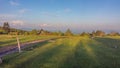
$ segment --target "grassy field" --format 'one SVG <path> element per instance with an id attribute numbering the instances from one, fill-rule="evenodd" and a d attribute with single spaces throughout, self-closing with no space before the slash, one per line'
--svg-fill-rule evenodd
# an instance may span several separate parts
<path id="1" fill-rule="evenodd" d="M 31 48 L 27 48 L 21 53 L 16 53 L 3 57 L 3 62 L 0 66 L 0 68 L 120 68 L 120 38 L 114 38 L 110 37 L 98 38 L 91 39 L 86 37 L 72 37 L 68 38 L 63 38 L 52 41 L 53 42 L 49 41 L 37 44 L 32 47 L 32 50 Z M 117 46 L 117 48 L 114 47 Z"/>
<path id="2" fill-rule="evenodd" d="M 31 35 L 26 36 L 22 35 L 19 35 L 18 37 L 20 41 L 20 43 L 22 43 L 36 40 L 42 40 L 46 39 L 55 38 L 55 36 L 45 36 Z M 8 35 L 0 35 L 0 47 L 6 46 L 10 45 L 17 44 L 16 37 L 17 36 L 12 35 L 14 36 Z"/>

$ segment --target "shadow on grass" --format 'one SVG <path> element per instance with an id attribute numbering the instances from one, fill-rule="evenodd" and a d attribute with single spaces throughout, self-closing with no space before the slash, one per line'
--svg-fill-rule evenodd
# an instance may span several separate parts
<path id="1" fill-rule="evenodd" d="M 104 44 L 104 45 L 107 45 L 107 43 L 105 43 L 103 38 L 100 38 L 100 39 L 98 38 L 98 40 L 96 40 L 97 38 L 95 38 L 95 41 L 86 40 L 86 39 L 81 41 L 73 47 L 63 43 L 63 41 L 62 42 L 58 44 L 58 43 L 56 44 L 56 42 L 54 42 L 54 44 L 53 43 L 50 45 L 48 46 L 47 50 L 46 48 L 44 48 L 45 49 L 43 52 L 41 48 L 45 46 L 47 46 L 46 44 L 49 44 L 50 42 L 43 42 L 43 43 L 36 44 L 32 46 L 27 48 L 25 48 L 25 50 L 26 52 L 25 53 L 27 53 L 27 56 L 32 56 L 32 57 L 29 58 L 23 62 L 19 63 L 18 64 L 16 63 L 16 64 L 14 64 L 14 66 L 12 68 L 33 68 L 34 67 L 34 68 L 115 68 L 116 67 L 116 68 L 119 68 L 119 60 L 120 59 L 118 55 L 118 58 L 111 58 L 111 53 L 109 54 L 108 52 L 104 52 L 110 49 L 106 49 L 106 48 L 100 49 L 100 47 L 95 43 L 98 42 Z M 10 63 L 13 61 L 11 59 L 13 59 L 14 60 L 15 57 L 18 57 L 21 58 L 21 60 L 25 58 L 23 57 L 22 58 L 19 55 L 11 56 L 12 58 L 8 58 L 8 60 L 11 60 L 11 61 L 8 61 Z M 36 55 L 34 55 L 34 52 L 36 52 Z M 115 62 L 115 65 L 111 63 L 114 63 Z M 96 62 L 96 60 L 99 62 Z M 108 40 L 107 42 L 109 42 Z M 103 45 L 102 47 L 104 47 Z M 40 48 L 41 50 L 39 50 Z M 36 51 L 38 51 L 37 53 Z M 41 53 L 40 51 L 42 51 Z M 114 54 L 112 54 L 113 56 Z M 33 57 L 32 55 L 34 55 Z M 117 66 L 115 66 L 117 64 Z M 100 40 L 98 41 L 98 40 Z M 36 49 L 38 49 L 36 50 Z M 32 52 L 30 53 L 30 52 Z M 113 61 L 115 61 L 113 62 Z M 103 42 L 104 42 L 104 43 Z M 104 50 L 103 50 L 104 49 Z M 111 51 L 110 52 L 111 52 Z M 23 52 L 24 53 L 24 52 Z M 113 53 L 113 52 L 112 53 Z M 33 54 L 32 54 L 33 53 Z M 24 56 L 24 55 L 23 55 Z M 13 57 L 14 57 L 14 58 Z M 20 60 L 20 59 L 19 59 Z M 112 65 L 111 65 L 112 64 Z"/>
<path id="2" fill-rule="evenodd" d="M 119 54 L 120 48 L 119 49 L 120 45 L 120 39 L 106 38 L 94 38 L 94 42 L 97 43 L 101 43 L 99 45 L 100 47 L 96 49 L 94 49 L 97 55 L 99 62 L 101 65 L 100 67 L 103 68 L 119 68 L 120 66 L 120 60 L 119 62 L 120 58 L 120 52 Z M 117 48 L 114 47 L 117 46 Z"/>
<path id="3" fill-rule="evenodd" d="M 45 46 L 43 45 L 50 43 L 47 41 L 42 42 L 33 44 L 30 45 L 30 46 L 23 49 L 22 48 L 22 53 L 19 53 L 17 52 L 10 55 L 6 55 L 10 58 L 3 58 L 3 64 L 4 64 L 8 63 L 16 57 L 20 56 L 22 54 L 27 51 L 31 51 L 36 48 L 39 47 Z"/>
<path id="4" fill-rule="evenodd" d="M 50 43 L 48 41 L 45 41 L 43 42 L 38 43 L 34 44 L 30 45 L 32 46 L 27 47 L 22 50 L 22 53 L 17 53 L 17 52 L 3 57 L 3 62 L 0 66 L 3 67 L 4 67 L 4 65 L 10 64 L 12 60 L 13 60 L 25 53 L 29 51 L 31 51 L 38 47 L 40 47 L 45 46 L 43 45 Z M 31 50 L 31 48 L 32 48 L 32 49 Z"/>
<path id="5" fill-rule="evenodd" d="M 116 39 L 108 38 L 96 38 L 93 40 L 95 40 L 101 43 L 110 48 L 117 48 L 115 49 L 120 48 L 120 39 Z"/>
<path id="6" fill-rule="evenodd" d="M 80 54 L 79 56 L 78 51 L 81 47 L 81 44 L 77 45 L 76 45 L 74 49 L 72 50 L 74 51 L 69 52 L 69 53 L 66 58 L 67 59 L 63 60 L 63 62 L 60 67 L 59 65 L 59 68 L 81 68 L 81 63 L 79 63 Z M 80 48 L 79 49 L 79 47 L 80 47 Z"/>
<path id="7" fill-rule="evenodd" d="M 46 51 L 40 54 L 38 53 L 39 54 L 35 56 L 24 62 L 20 64 L 15 66 L 15 68 L 34 68 L 32 67 L 39 68 L 44 66 L 42 65 L 48 62 L 48 58 L 49 59 L 56 54 L 58 54 L 64 46 L 60 45 L 58 45 L 54 47 L 50 49 L 49 49 Z"/>
<path id="8" fill-rule="evenodd" d="M 45 41 L 43 42 L 32 44 L 31 44 L 27 47 L 24 48 L 23 51 L 30 51 L 38 47 L 41 47 L 45 45 L 45 44 L 49 44 L 51 42 Z"/>
<path id="9" fill-rule="evenodd" d="M 83 40 L 81 41 L 80 41 L 78 45 L 77 44 L 76 48 L 74 52 L 74 56 L 73 61 L 75 62 L 73 66 L 73 67 L 70 68 L 98 68 L 99 65 L 97 61 L 97 58 L 92 47 L 91 48 L 91 44 L 89 43 L 92 43 L 87 40 Z M 86 42 L 85 43 L 85 41 L 86 41 Z M 69 63 L 69 62 L 68 61 L 68 63 Z M 69 68 L 69 67 L 68 66 L 68 68 Z"/>
<path id="10" fill-rule="evenodd" d="M 65 44 L 67 43 L 60 42 L 62 43 L 57 43 L 56 45 L 52 44 L 52 46 L 55 46 L 41 53 L 37 53 L 39 54 L 35 56 L 31 58 L 30 58 L 26 61 L 22 63 L 15 66 L 15 68 L 34 68 L 32 67 L 39 68 L 65 68 L 67 67 L 63 65 L 66 65 L 66 61 L 70 60 L 72 59 L 68 57 L 74 56 L 74 51 L 72 50 L 76 48 L 73 48 L 69 45 Z M 74 66 L 70 66 L 68 63 L 67 66 L 72 67 Z M 72 62 L 75 60 L 70 61 Z"/>

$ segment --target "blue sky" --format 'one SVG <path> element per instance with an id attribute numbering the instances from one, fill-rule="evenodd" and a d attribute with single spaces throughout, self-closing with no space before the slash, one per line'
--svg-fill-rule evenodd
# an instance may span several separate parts
<path id="1" fill-rule="evenodd" d="M 113 31 L 117 31 L 120 32 L 120 26 L 119 28 L 120 22 L 120 0 L 0 0 L 0 23 L 1 27 L 4 21 L 8 21 L 10 23 L 11 27 L 26 29 L 41 29 L 41 28 L 54 31 L 59 30 L 64 31 L 69 28 L 74 32 L 78 32 L 87 31 L 89 32 L 95 30 L 103 30 L 107 32 Z"/>

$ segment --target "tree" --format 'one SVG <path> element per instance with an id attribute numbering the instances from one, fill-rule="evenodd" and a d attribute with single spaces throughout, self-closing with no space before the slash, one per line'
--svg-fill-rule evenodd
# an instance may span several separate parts
<path id="1" fill-rule="evenodd" d="M 45 30 L 41 29 L 38 34 L 40 34 Z"/>
<path id="2" fill-rule="evenodd" d="M 58 36 L 58 32 L 51 32 L 52 35 Z"/>
<path id="3" fill-rule="evenodd" d="M 90 35 L 91 38 L 94 38 L 96 33 L 95 32 L 94 30 Z"/>
<path id="4" fill-rule="evenodd" d="M 34 29 L 29 33 L 32 35 L 37 35 L 38 33 L 36 29 Z"/>
<path id="5" fill-rule="evenodd" d="M 8 22 L 4 22 L 3 27 L 3 28 L 7 34 L 8 33 L 10 32 L 10 27 Z"/>
<path id="6" fill-rule="evenodd" d="M 92 34 L 93 38 L 95 35 L 95 31 L 93 31 Z"/>
<path id="7" fill-rule="evenodd" d="M 101 36 L 99 37 L 105 36 L 105 32 L 98 30 L 97 30 L 95 34 L 97 36 Z"/>
<path id="8" fill-rule="evenodd" d="M 73 34 L 70 29 L 67 29 L 67 31 L 65 33 L 66 36 L 72 36 Z"/>
<path id="9" fill-rule="evenodd" d="M 117 32 L 112 32 L 108 34 L 111 36 L 119 36 L 120 34 Z"/>
<path id="10" fill-rule="evenodd" d="M 49 32 L 44 30 L 41 30 L 40 35 L 48 35 Z"/>
<path id="11" fill-rule="evenodd" d="M 5 32 L 5 30 L 1 29 L 0 30 L 0 34 L 6 33 Z"/>
<path id="12" fill-rule="evenodd" d="M 24 34 L 25 35 L 29 35 L 29 32 L 26 31 Z"/>
<path id="13" fill-rule="evenodd" d="M 63 35 L 65 34 L 60 31 L 58 31 L 58 36 L 65 36 Z"/>
<path id="14" fill-rule="evenodd" d="M 26 32 L 22 30 L 17 30 L 18 35 L 22 35 Z"/>
<path id="15" fill-rule="evenodd" d="M 89 33 L 84 32 L 80 34 L 82 35 L 80 36 L 84 36 L 89 37 L 90 36 Z"/>

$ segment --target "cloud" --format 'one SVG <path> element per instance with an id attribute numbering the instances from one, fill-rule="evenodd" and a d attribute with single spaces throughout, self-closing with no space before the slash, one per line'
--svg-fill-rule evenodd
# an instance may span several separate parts
<path id="1" fill-rule="evenodd" d="M 20 26 L 24 25 L 24 21 L 20 20 L 15 20 L 11 21 L 11 24 L 14 26 Z"/>
<path id="2" fill-rule="evenodd" d="M 7 22 L 11 21 L 22 18 L 23 16 L 20 14 L 0 14 L 0 22 L 4 22 L 9 21 Z"/>
<path id="3" fill-rule="evenodd" d="M 28 9 L 22 9 L 18 11 L 20 12 L 19 13 L 23 14 L 24 13 L 28 11 Z"/>
<path id="4" fill-rule="evenodd" d="M 47 27 L 51 25 L 48 24 L 40 24 L 41 27 Z"/>
<path id="5" fill-rule="evenodd" d="M 10 3 L 9 1 L 10 5 L 15 6 L 21 5 L 19 3 L 12 0 L 10 0 Z"/>
<path id="6" fill-rule="evenodd" d="M 18 15 L 12 14 L 0 14 L 0 22 L 4 22 L 12 20 L 18 17 L 16 16 Z"/>

